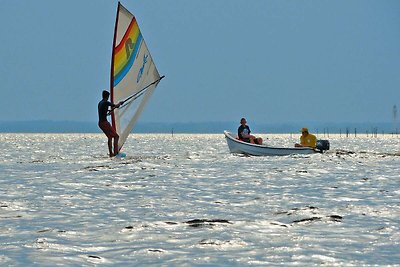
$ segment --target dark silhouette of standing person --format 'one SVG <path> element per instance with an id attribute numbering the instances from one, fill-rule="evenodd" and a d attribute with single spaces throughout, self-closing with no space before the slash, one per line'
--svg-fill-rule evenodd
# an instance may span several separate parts
<path id="1" fill-rule="evenodd" d="M 109 92 L 104 90 L 102 93 L 102 99 L 98 104 L 98 110 L 99 120 L 98 125 L 100 129 L 104 132 L 108 139 L 108 146 L 110 158 L 118 154 L 118 144 L 119 136 L 115 130 L 108 121 L 107 119 L 107 115 L 109 111 L 109 107 L 114 108 L 118 108 L 121 106 L 122 102 L 119 103 L 115 105 L 109 101 L 108 100 L 110 94 Z M 113 144 L 113 138 L 114 140 L 114 151 L 112 150 Z"/>

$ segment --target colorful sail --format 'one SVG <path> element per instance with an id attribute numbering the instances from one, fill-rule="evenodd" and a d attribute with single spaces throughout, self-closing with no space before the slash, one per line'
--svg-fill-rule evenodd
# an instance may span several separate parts
<path id="1" fill-rule="evenodd" d="M 135 125 L 149 98 L 162 78 L 159 74 L 153 61 L 134 16 L 124 7 L 119 2 L 118 4 L 113 45 L 110 86 L 111 98 L 111 102 L 116 104 L 123 101 L 123 105 L 119 108 L 112 111 L 112 124 L 114 128 L 120 136 L 118 144 L 120 150 Z"/>

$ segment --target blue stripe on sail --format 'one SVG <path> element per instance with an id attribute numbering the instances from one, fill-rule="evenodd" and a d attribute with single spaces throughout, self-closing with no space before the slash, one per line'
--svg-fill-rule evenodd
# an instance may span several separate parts
<path id="1" fill-rule="evenodd" d="M 114 87 L 118 85 L 123 79 L 129 71 L 133 65 L 137 54 L 141 43 L 143 38 L 142 37 L 141 32 L 138 36 L 134 50 L 128 62 L 124 68 L 119 72 L 117 76 L 114 77 L 114 83 L 113 85 Z"/>

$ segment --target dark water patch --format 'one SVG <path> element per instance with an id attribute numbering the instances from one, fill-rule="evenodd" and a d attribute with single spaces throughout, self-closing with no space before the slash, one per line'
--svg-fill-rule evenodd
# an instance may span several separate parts
<path id="1" fill-rule="evenodd" d="M 229 239 L 228 241 L 224 241 L 208 239 L 203 239 L 197 244 L 204 245 L 220 246 L 226 243 L 230 243 Z"/>
<path id="2" fill-rule="evenodd" d="M 135 160 L 130 160 L 121 162 L 120 164 L 123 165 L 127 165 L 139 163 L 144 162 L 140 159 L 133 159 Z"/>
<path id="3" fill-rule="evenodd" d="M 353 151 L 349 151 L 337 149 L 335 154 L 338 156 L 345 155 L 353 155 L 357 153 Z"/>
<path id="4" fill-rule="evenodd" d="M 18 218 L 18 219 L 23 217 L 21 215 L 17 215 L 15 216 L 8 216 L 0 217 L 0 219 L 14 219 Z"/>
<path id="5" fill-rule="evenodd" d="M 100 171 L 98 169 L 94 168 L 89 168 L 86 170 L 91 171 Z"/>
<path id="6" fill-rule="evenodd" d="M 47 242 L 47 239 L 45 238 L 38 238 L 34 241 L 39 244 L 43 244 Z"/>
<path id="7" fill-rule="evenodd" d="M 185 222 L 187 223 L 202 223 L 206 222 L 213 223 L 227 223 L 231 224 L 232 223 L 227 220 L 223 219 L 195 219 L 191 220 Z"/>
<path id="8" fill-rule="evenodd" d="M 291 215 L 296 212 L 300 211 L 304 211 L 311 210 L 313 213 L 316 210 L 318 210 L 318 207 L 311 206 L 307 206 L 303 208 L 293 208 L 287 211 L 281 211 L 275 212 L 275 215 L 281 215 L 285 214 L 287 215 Z"/>
<path id="9" fill-rule="evenodd" d="M 211 240 L 203 239 L 198 243 L 201 245 L 219 245 L 219 242 L 218 242 L 214 240 Z"/>
<path id="10" fill-rule="evenodd" d="M 212 227 L 216 225 L 214 224 L 233 224 L 229 221 L 224 219 L 195 219 L 184 222 L 184 223 L 188 224 L 191 227 L 197 228 L 206 227 Z"/>
<path id="11" fill-rule="evenodd" d="M 149 228 L 150 226 L 146 224 L 141 224 L 143 225 L 137 226 L 135 227 L 131 225 L 124 227 L 124 229 L 129 230 L 138 229 L 140 227 L 145 228 Z"/>
<path id="12" fill-rule="evenodd" d="M 290 218 L 292 216 L 297 216 L 298 218 L 299 214 L 303 218 L 292 220 L 289 224 L 305 223 L 309 223 L 311 222 L 324 220 L 325 221 L 329 221 L 340 222 L 343 218 L 342 216 L 338 215 L 332 215 L 324 216 L 320 214 L 319 209 L 318 207 L 314 206 L 304 206 L 306 207 L 297 208 L 293 208 L 287 211 L 280 211 L 274 214 L 279 215 L 286 215 Z M 308 216 L 305 214 L 309 214 Z"/>
<path id="13" fill-rule="evenodd" d="M 48 249 L 49 245 L 48 242 L 46 238 L 38 238 L 34 241 L 33 245 L 36 249 L 40 250 L 44 249 Z"/>
<path id="14" fill-rule="evenodd" d="M 318 221 L 322 219 L 321 217 L 309 217 L 311 218 L 306 218 L 292 221 L 292 224 L 298 223 L 309 222 Z"/>
<path id="15" fill-rule="evenodd" d="M 159 249 L 148 249 L 149 252 L 161 253 L 165 252 L 163 250 Z"/>
<path id="16" fill-rule="evenodd" d="M 41 233 L 50 232 L 54 230 L 52 229 L 41 229 L 43 230 L 38 230 L 37 233 Z"/>
<path id="17" fill-rule="evenodd" d="M 342 216 L 338 215 L 331 215 L 327 217 L 329 218 L 333 221 L 337 222 L 341 222 L 343 218 Z"/>
<path id="18" fill-rule="evenodd" d="M 341 157 L 339 156 L 344 156 L 348 155 L 355 156 L 359 155 L 360 156 L 363 158 L 365 158 L 369 156 L 373 156 L 385 158 L 386 157 L 396 157 L 400 156 L 400 152 L 380 152 L 362 151 L 357 151 L 359 152 L 352 151 L 340 150 L 336 150 L 335 155 Z"/>
<path id="19" fill-rule="evenodd" d="M 29 163 L 44 163 L 44 160 L 34 160 Z"/>
<path id="20" fill-rule="evenodd" d="M 234 153 L 232 154 L 238 157 L 247 157 L 245 158 L 251 157 L 251 155 L 243 153 L 244 154 L 240 153 Z"/>
<path id="21" fill-rule="evenodd" d="M 288 225 L 282 223 L 276 222 L 271 222 L 270 224 L 272 225 L 279 226 L 283 227 L 288 228 Z"/>
<path id="22" fill-rule="evenodd" d="M 400 156 L 400 152 L 374 152 L 364 151 L 360 151 L 359 153 L 367 156 L 369 155 L 376 156 L 384 158 L 385 157 L 396 157 Z"/>
<path id="23" fill-rule="evenodd" d="M 385 156 L 387 156 L 400 157 L 400 152 L 397 152 L 393 153 L 384 153 Z"/>
<path id="24" fill-rule="evenodd" d="M 306 206 L 303 208 L 294 208 L 290 210 L 294 211 L 307 210 L 314 210 L 318 209 L 318 207 L 310 206 Z"/>
<path id="25" fill-rule="evenodd" d="M 328 221 L 341 222 L 342 222 L 343 217 L 338 215 L 328 215 L 330 216 L 323 217 L 315 216 L 313 217 L 300 219 L 292 221 L 291 224 L 302 223 L 307 223 L 317 221 L 322 221 L 324 217 L 328 219 Z"/>
<path id="26" fill-rule="evenodd" d="M 166 155 L 162 156 L 127 156 L 124 158 L 112 158 L 121 161 L 120 164 L 125 164 L 123 165 L 132 164 L 144 162 L 149 162 L 159 160 L 166 160 L 170 159 L 170 156 Z"/>
<path id="27" fill-rule="evenodd" d="M 179 223 L 173 222 L 168 221 L 166 222 L 165 223 L 165 224 L 172 225 L 176 225 Z"/>
<path id="28" fill-rule="evenodd" d="M 398 157 L 400 156 L 400 152 L 395 152 L 393 153 L 375 153 L 378 155 L 382 157 Z"/>
<path id="29" fill-rule="evenodd" d="M 99 259 L 103 259 L 99 256 L 93 255 L 88 255 L 89 258 Z"/>
<path id="30" fill-rule="evenodd" d="M 83 168 L 84 170 L 91 171 L 100 171 L 100 169 L 111 169 L 111 167 L 107 165 L 99 165 L 95 166 L 88 166 Z"/>

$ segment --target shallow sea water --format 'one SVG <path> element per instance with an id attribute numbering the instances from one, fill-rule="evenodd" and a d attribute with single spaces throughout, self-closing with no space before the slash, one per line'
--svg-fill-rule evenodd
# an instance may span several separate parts
<path id="1" fill-rule="evenodd" d="M 328 153 L 302 156 L 266 157 L 250 157 L 230 154 L 223 134 L 174 134 L 132 134 L 124 147 L 125 159 L 107 158 L 106 137 L 101 134 L 0 134 L 0 265 L 25 266 L 83 265 L 88 266 L 126 265 L 131 266 L 297 266 L 400 266 L 400 137 L 386 135 L 375 138 L 364 136 L 350 137 L 330 135 L 331 149 Z M 297 136 L 285 135 L 263 135 L 271 145 L 292 146 L 297 140 Z"/>

